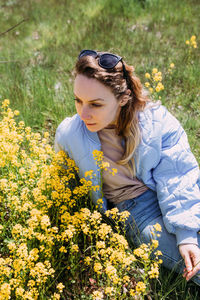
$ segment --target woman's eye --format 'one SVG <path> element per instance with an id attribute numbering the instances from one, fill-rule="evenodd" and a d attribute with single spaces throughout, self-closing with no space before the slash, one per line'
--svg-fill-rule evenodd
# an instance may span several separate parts
<path id="1" fill-rule="evenodd" d="M 94 107 L 101 107 L 103 105 L 95 103 L 94 103 L 90 104 Z"/>
<path id="2" fill-rule="evenodd" d="M 81 103 L 82 102 L 78 99 L 76 98 L 74 99 L 77 103 Z"/>
<path id="3" fill-rule="evenodd" d="M 94 107 L 101 107 L 102 105 L 103 104 L 95 103 L 90 103 L 89 106 Z M 78 104 L 82 104 L 82 101 L 80 99 L 76 98 L 74 98 L 75 102 Z"/>

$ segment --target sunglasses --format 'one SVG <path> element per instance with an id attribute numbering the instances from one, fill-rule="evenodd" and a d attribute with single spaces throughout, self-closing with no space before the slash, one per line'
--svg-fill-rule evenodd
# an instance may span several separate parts
<path id="1" fill-rule="evenodd" d="M 126 69 L 123 62 L 122 57 L 119 56 L 111 53 L 103 53 L 97 52 L 94 50 L 82 50 L 79 55 L 78 58 L 79 59 L 83 57 L 84 56 L 92 56 L 95 58 L 99 58 L 98 62 L 99 66 L 100 66 L 105 69 L 111 69 L 115 67 L 120 61 L 122 62 L 124 77 L 126 80 L 126 82 L 128 78 Z"/>

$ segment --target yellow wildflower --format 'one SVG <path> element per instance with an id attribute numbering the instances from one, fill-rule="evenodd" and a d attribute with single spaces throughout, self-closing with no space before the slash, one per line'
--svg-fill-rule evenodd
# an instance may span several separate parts
<path id="1" fill-rule="evenodd" d="M 157 231 L 161 232 L 162 230 L 162 228 L 160 224 L 159 223 L 155 223 L 157 224 L 153 225 L 154 229 Z"/>
<path id="2" fill-rule="evenodd" d="M 16 296 L 24 297 L 23 296 L 23 295 L 25 291 L 22 287 L 20 287 L 16 289 Z"/>
<path id="3" fill-rule="evenodd" d="M 153 68 L 152 70 L 152 74 L 154 74 L 158 72 L 158 69 L 157 68 Z"/>
<path id="4" fill-rule="evenodd" d="M 92 260 L 88 255 L 84 260 L 87 265 L 91 265 L 90 264 Z"/>
<path id="5" fill-rule="evenodd" d="M 103 293 L 100 291 L 94 291 L 92 294 L 92 296 L 93 300 L 99 300 L 103 299 Z"/>
<path id="6" fill-rule="evenodd" d="M 63 291 L 63 289 L 66 287 L 61 283 L 60 282 L 57 286 L 57 288 L 61 294 Z"/>
<path id="7" fill-rule="evenodd" d="M 114 288 L 112 287 L 106 287 L 105 290 L 105 294 L 111 296 L 112 296 L 113 292 L 114 292 Z"/>
<path id="8" fill-rule="evenodd" d="M 101 264 L 101 263 L 98 262 L 94 264 L 94 270 L 97 274 L 101 274 L 103 268 Z"/>
<path id="9" fill-rule="evenodd" d="M 150 278 L 158 278 L 159 274 L 159 271 L 158 264 L 154 263 L 151 267 L 151 269 L 148 273 Z"/>
<path id="10" fill-rule="evenodd" d="M 91 180 L 93 177 L 93 172 L 95 171 L 91 170 L 90 171 L 86 171 L 85 173 L 85 177 L 90 177 Z"/>
<path id="11" fill-rule="evenodd" d="M 136 286 L 136 292 L 139 294 L 144 293 L 146 290 L 146 286 L 144 282 L 140 281 L 139 281 Z"/>
<path id="12" fill-rule="evenodd" d="M 65 247 L 63 246 L 59 248 L 59 251 L 63 253 L 67 253 L 67 251 Z"/>
<path id="13" fill-rule="evenodd" d="M 7 99 L 6 99 L 2 102 L 2 106 L 0 107 L 4 108 L 8 107 L 10 103 L 11 102 Z"/>
<path id="14" fill-rule="evenodd" d="M 150 79 L 151 75 L 149 73 L 145 73 L 145 77 L 148 79 Z"/>
<path id="15" fill-rule="evenodd" d="M 59 300 L 61 296 L 59 295 L 61 294 L 55 293 L 53 295 L 53 300 Z"/>
<path id="16" fill-rule="evenodd" d="M 79 248 L 77 244 L 73 244 L 71 247 L 71 252 L 78 252 L 79 250 Z"/>
<path id="17" fill-rule="evenodd" d="M 152 242 L 152 246 L 155 248 L 157 248 L 159 244 L 158 240 L 153 239 Z"/>
<path id="18" fill-rule="evenodd" d="M 0 287 L 0 295 L 2 300 L 6 300 L 10 299 L 11 289 L 11 288 L 10 284 L 6 283 L 3 283 Z"/>

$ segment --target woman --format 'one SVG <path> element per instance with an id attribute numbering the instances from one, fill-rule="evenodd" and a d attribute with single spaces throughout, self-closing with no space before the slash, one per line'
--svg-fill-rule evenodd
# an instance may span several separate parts
<path id="1" fill-rule="evenodd" d="M 200 238 L 198 232 L 200 228 L 200 207 L 199 170 L 197 162 L 190 150 L 185 132 L 178 121 L 161 104 L 152 104 L 148 99 L 143 90 L 139 79 L 133 75 L 133 67 L 126 64 L 121 57 L 110 53 L 97 52 L 92 50 L 84 50 L 80 53 L 75 69 L 76 73 L 74 85 L 75 105 L 78 113 L 71 118 L 66 118 L 59 126 L 56 131 L 55 146 L 56 151 L 63 150 L 74 160 L 80 171 L 80 177 L 84 177 L 86 171 L 93 170 L 97 175 L 93 180 L 94 185 L 100 184 L 101 176 L 92 154 L 94 150 L 103 150 L 104 160 L 110 163 L 110 167 L 119 170 L 114 177 L 108 172 L 103 171 L 103 205 L 99 208 L 103 214 L 108 208 L 117 207 L 119 211 L 127 210 L 131 213 L 126 223 L 126 233 L 130 243 L 137 245 L 142 242 L 150 242 L 151 232 L 154 224 L 159 223 L 163 230 L 158 238 L 159 244 L 158 249 L 162 251 L 163 265 L 171 269 L 175 269 L 179 272 L 183 270 L 183 276 L 188 280 L 192 278 L 194 282 L 200 285 L 200 280 L 197 275 L 200 269 Z M 101 191 L 95 191 L 92 196 L 94 203 L 101 197 Z"/>

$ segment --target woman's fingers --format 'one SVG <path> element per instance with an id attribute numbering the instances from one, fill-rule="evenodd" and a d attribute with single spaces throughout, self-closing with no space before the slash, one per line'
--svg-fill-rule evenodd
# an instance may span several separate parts
<path id="1" fill-rule="evenodd" d="M 191 262 L 190 252 L 184 251 L 184 259 L 187 272 L 188 272 L 192 271 L 193 267 L 192 260 Z"/>
<path id="2" fill-rule="evenodd" d="M 185 266 L 186 266 L 184 270 L 183 277 L 185 277 L 187 281 L 191 279 L 200 269 L 200 250 L 198 246 L 193 244 L 186 244 L 184 245 L 179 245 L 179 249 L 180 253 L 183 258 L 185 262 Z"/>

